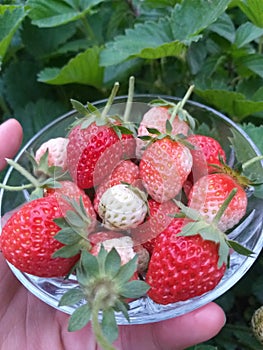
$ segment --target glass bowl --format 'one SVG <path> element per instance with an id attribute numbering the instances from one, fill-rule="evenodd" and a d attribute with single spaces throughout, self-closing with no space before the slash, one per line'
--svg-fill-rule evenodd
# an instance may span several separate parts
<path id="1" fill-rule="evenodd" d="M 230 256 L 230 266 L 217 287 L 203 295 L 188 300 L 167 305 L 159 305 L 155 303 L 148 297 L 144 297 L 130 303 L 129 315 L 130 319 L 129 324 L 139 324 L 155 322 L 182 315 L 200 307 L 216 299 L 228 290 L 242 278 L 255 261 L 261 250 L 263 243 L 263 201 L 255 196 L 249 196 L 247 214 L 243 221 L 230 232 L 229 236 L 254 252 L 253 256 L 247 257 L 234 252 Z M 227 155 L 228 162 L 233 163 L 245 161 L 261 154 L 256 146 L 245 132 L 231 120 L 214 109 L 193 101 L 188 101 L 184 108 L 198 121 L 199 129 L 217 137 Z M 57 309 L 69 314 L 74 311 L 76 307 L 59 307 L 58 302 L 63 294 L 77 283 L 73 275 L 67 280 L 60 278 L 41 278 L 21 272 L 9 263 L 10 268 L 18 279 L 27 289 L 44 302 Z M 65 136 L 68 127 L 79 114 L 74 109 L 49 124 L 36 134 L 23 148 L 14 160 L 27 168 L 29 159 L 25 156 L 25 151 L 31 149 L 35 150 L 44 142 L 51 138 Z M 179 102 L 177 98 L 169 96 L 135 95 L 131 107 L 131 114 L 133 121 L 139 121 L 142 116 L 149 108 L 148 102 L 160 97 L 175 103 Z M 0 209 L 1 215 L 15 208 L 26 200 L 29 195 L 25 192 L 17 193 L 0 190 Z M 24 178 L 10 166 L 3 181 L 4 184 L 15 185 L 24 183 Z M 123 114 L 126 104 L 126 96 L 120 96 L 115 99 L 110 112 Z M 263 175 L 263 167 L 261 161 L 252 165 L 250 172 Z M 116 313 L 117 324 L 128 324 L 126 318 L 121 314 Z M 105 99 L 92 103 L 98 108 L 102 108 L 105 104 Z"/>

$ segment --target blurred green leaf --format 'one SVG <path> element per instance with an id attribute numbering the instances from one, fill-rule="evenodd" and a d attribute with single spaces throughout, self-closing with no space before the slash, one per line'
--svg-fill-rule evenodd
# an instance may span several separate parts
<path id="1" fill-rule="evenodd" d="M 26 12 L 22 6 L 17 7 L 13 6 L 1 6 L 0 9 L 1 9 L 0 14 L 0 60 L 3 60 L 11 41 L 15 33 L 26 15 Z"/>
<path id="2" fill-rule="evenodd" d="M 177 4 L 174 8 L 170 17 L 162 18 L 157 22 L 149 21 L 142 24 L 136 24 L 133 29 L 127 29 L 124 35 L 118 36 L 111 42 L 107 43 L 101 54 L 101 65 L 106 66 L 116 64 L 132 57 L 137 57 L 153 59 L 170 56 L 181 56 L 184 52 L 184 47 L 194 41 L 198 41 L 201 37 L 200 33 L 220 16 L 224 11 L 230 1 L 226 0 L 217 0 L 212 2 L 208 2 L 204 0 L 196 0 L 194 3 L 189 0 L 184 0 L 181 4 Z"/>
<path id="3" fill-rule="evenodd" d="M 64 67 L 60 68 L 46 68 L 38 74 L 38 81 L 43 82 L 50 84 L 59 85 L 73 83 L 77 83 L 90 85 L 96 87 L 101 87 L 103 79 L 103 73 L 104 69 L 99 66 L 99 54 L 101 49 L 97 47 L 87 49 L 85 52 L 80 53 L 70 60 Z"/>
<path id="4" fill-rule="evenodd" d="M 263 28 L 263 20 L 262 1 L 260 0 L 241 0 L 236 2 L 237 4 L 240 8 L 246 15 L 250 20 L 253 23 L 257 26 Z"/>
<path id="5" fill-rule="evenodd" d="M 32 23 L 40 27 L 52 27 L 61 25 L 83 18 L 84 15 L 91 10 L 91 8 L 104 1 L 102 0 L 80 0 L 76 1 L 58 0 L 28 0 L 27 4 L 30 10 L 29 15 L 32 20 Z"/>
<path id="6" fill-rule="evenodd" d="M 247 23 L 242 24 L 237 28 L 236 32 L 235 45 L 237 45 L 238 48 L 240 48 L 260 37 L 263 35 L 263 28 L 256 26 L 250 22 L 245 22 Z"/>

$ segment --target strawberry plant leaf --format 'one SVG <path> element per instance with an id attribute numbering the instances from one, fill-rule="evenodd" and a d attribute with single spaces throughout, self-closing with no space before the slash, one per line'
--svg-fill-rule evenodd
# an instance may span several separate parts
<path id="1" fill-rule="evenodd" d="M 29 15 L 32 20 L 32 23 L 41 27 L 52 27 L 57 26 L 77 20 L 84 17 L 92 8 L 102 2 L 104 0 L 87 0 L 74 2 L 65 0 L 49 0 L 48 2 L 44 0 L 28 0 L 27 4 L 29 7 L 30 11 Z"/>
<path id="2" fill-rule="evenodd" d="M 234 44 L 239 48 L 240 48 L 257 39 L 263 35 L 263 28 L 256 26 L 250 22 L 246 22 L 242 24 L 237 28 L 236 33 Z"/>
<path id="3" fill-rule="evenodd" d="M 199 0 L 194 3 L 188 0 L 184 0 L 181 5 L 177 4 L 174 8 L 170 17 L 162 18 L 157 22 L 148 22 L 136 24 L 133 29 L 126 30 L 125 34 L 121 36 L 117 36 L 112 42 L 107 43 L 105 48 L 101 54 L 101 65 L 106 66 L 117 64 L 131 57 L 137 57 L 153 59 L 170 56 L 181 56 L 185 50 L 185 45 L 190 45 L 191 42 L 196 41 L 201 37 L 198 34 L 221 15 L 226 8 L 229 2 L 228 0 L 219 0 L 209 3 L 207 1 Z"/>
<path id="4" fill-rule="evenodd" d="M 0 61 L 3 60 L 6 53 L 13 37 L 27 13 L 26 12 L 24 8 L 25 7 L 20 6 L 14 7 L 16 6 L 8 6 L 0 8 L 3 10 L 0 13 Z"/>
<path id="5" fill-rule="evenodd" d="M 90 85 L 96 87 L 101 87 L 103 78 L 103 73 L 104 69 L 99 65 L 99 54 L 101 50 L 99 47 L 92 47 L 81 53 L 80 53 L 70 60 L 66 65 L 61 68 L 46 68 L 38 74 L 38 81 L 54 85 L 59 85 L 73 83 L 85 84 Z"/>
<path id="6" fill-rule="evenodd" d="M 231 18 L 227 13 L 223 13 L 216 21 L 209 26 L 209 30 L 216 33 L 226 39 L 230 42 L 233 43 L 235 39 L 235 27 L 233 22 Z"/>
<path id="7" fill-rule="evenodd" d="M 91 318 L 91 308 L 89 304 L 87 303 L 83 305 L 82 305 L 75 310 L 71 316 L 69 320 L 68 330 L 71 331 L 76 331 L 81 329 L 87 325 Z"/>
<path id="8" fill-rule="evenodd" d="M 240 8 L 246 15 L 250 20 L 253 23 L 257 26 L 263 28 L 263 19 L 262 4 L 261 0 L 248 0 L 244 1 L 238 1 L 237 4 Z"/>
<path id="9" fill-rule="evenodd" d="M 226 113 L 231 116 L 235 116 L 240 122 L 246 117 L 254 113 L 262 111 L 263 107 L 263 101 L 255 101 L 247 99 L 245 95 L 239 92 L 232 91 L 228 91 L 221 89 L 201 89 L 197 87 L 195 89 L 195 93 L 202 98 L 207 101 L 207 103 Z"/>

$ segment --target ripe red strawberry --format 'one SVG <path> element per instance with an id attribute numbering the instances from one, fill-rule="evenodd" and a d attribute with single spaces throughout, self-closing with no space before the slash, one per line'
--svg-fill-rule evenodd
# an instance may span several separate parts
<path id="1" fill-rule="evenodd" d="M 206 175 L 217 170 L 213 165 L 221 166 L 223 159 L 224 163 L 226 160 L 226 156 L 225 152 L 218 141 L 211 137 L 203 135 L 196 134 L 192 134 L 187 137 L 187 141 L 191 143 L 194 147 L 191 152 L 193 159 L 192 178 L 194 182 L 202 176 Z"/>
<path id="2" fill-rule="evenodd" d="M 101 183 L 106 176 L 111 173 L 115 166 L 120 160 L 122 156 L 122 152 L 119 146 L 119 137 L 113 129 L 105 125 L 98 125 L 94 122 L 85 128 L 80 125 L 75 126 L 71 131 L 68 137 L 69 141 L 67 148 L 67 159 L 69 172 L 74 182 L 76 182 L 79 187 L 84 189 L 90 188 L 97 184 Z M 100 164 L 97 163 L 102 155 Z M 94 174 L 96 170 L 96 175 Z"/>
<path id="3" fill-rule="evenodd" d="M 142 158 L 139 165 L 141 178 L 146 189 L 149 195 L 158 202 L 163 202 L 173 198 L 181 191 L 183 185 L 191 171 L 192 165 L 192 156 L 189 149 L 179 141 L 174 140 L 170 137 L 165 137 L 158 140 L 149 145 L 143 154 Z"/>
<path id="4" fill-rule="evenodd" d="M 123 160 L 118 163 L 118 164 L 114 169 L 110 175 L 96 188 L 95 196 L 93 202 L 94 208 L 98 213 L 98 206 L 101 198 L 104 192 L 109 188 L 123 182 L 136 186 L 140 187 L 139 170 L 139 166 L 134 163 L 130 160 Z"/>
<path id="5" fill-rule="evenodd" d="M 69 172 L 73 180 L 81 188 L 88 189 L 98 185 L 109 175 L 122 158 L 135 156 L 135 140 L 133 136 L 132 125 L 130 129 L 125 126 L 128 125 L 127 120 L 121 120 L 119 116 L 112 115 L 108 115 L 108 112 L 115 96 L 119 85 L 116 82 L 107 103 L 102 112 L 101 112 L 89 103 L 87 108 L 79 102 L 72 100 L 73 105 L 84 117 L 76 122 L 73 126 L 68 136 L 69 140 L 67 148 L 67 160 Z"/>
<path id="6" fill-rule="evenodd" d="M 186 300 L 203 294 L 214 288 L 219 282 L 223 276 L 226 269 L 226 263 L 224 262 L 218 267 L 219 256 L 218 252 L 219 244 L 211 240 L 204 240 L 198 233 L 190 236 L 178 236 L 188 221 L 184 219 L 175 219 L 166 230 L 165 230 L 157 237 L 155 246 L 151 258 L 145 280 L 151 287 L 148 293 L 149 297 L 154 301 L 160 304 L 167 304 Z"/>
<path id="7" fill-rule="evenodd" d="M 239 185 L 237 181 L 227 174 L 221 173 L 216 173 L 214 174 L 209 174 L 200 178 L 193 186 L 189 194 L 188 201 L 188 206 L 198 211 L 202 217 L 203 217 L 209 222 L 211 222 L 215 216 L 218 210 L 229 194 L 234 188 L 237 188 L 237 192 L 218 223 L 218 226 L 223 232 L 231 228 L 239 222 L 246 212 L 247 204 L 247 196 L 245 191 L 242 186 Z"/>
<path id="8" fill-rule="evenodd" d="M 60 227 L 54 222 L 54 219 L 62 217 L 62 212 L 55 196 L 51 196 L 36 199 L 25 204 L 10 217 L 3 228 L 0 238 L 0 247 L 5 258 L 18 269 L 24 272 L 41 277 L 57 277 L 67 275 L 79 258 L 78 253 L 74 256 L 67 258 L 58 257 L 53 259 L 52 255 L 64 245 L 53 237 L 60 231 Z"/>
<path id="9" fill-rule="evenodd" d="M 193 89 L 193 86 L 191 86 L 182 101 L 181 101 L 176 104 L 172 102 L 168 101 L 162 99 L 153 101 L 150 104 L 151 108 L 144 114 L 139 126 L 138 131 L 138 135 L 136 153 L 137 157 L 141 158 L 143 152 L 145 147 L 145 142 L 140 137 L 149 135 L 153 136 L 148 129 L 157 129 L 161 133 L 166 133 L 166 124 L 169 119 L 171 126 L 171 135 L 175 135 L 180 134 L 187 136 L 189 132 L 190 128 L 194 128 L 194 120 L 187 111 L 182 108 L 189 97 Z"/>

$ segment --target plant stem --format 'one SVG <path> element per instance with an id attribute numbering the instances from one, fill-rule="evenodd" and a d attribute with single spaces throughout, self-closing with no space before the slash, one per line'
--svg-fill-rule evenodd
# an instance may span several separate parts
<path id="1" fill-rule="evenodd" d="M 194 85 L 191 85 L 187 91 L 185 95 L 181 101 L 177 103 L 175 108 L 174 109 L 170 119 L 170 123 L 172 124 L 177 114 L 179 109 L 182 109 L 189 98 L 194 88 Z"/>
<path id="2" fill-rule="evenodd" d="M 119 88 L 119 84 L 120 83 L 116 82 L 115 83 L 112 90 L 107 102 L 101 114 L 101 117 L 104 118 L 106 117 L 113 103 L 114 99 L 116 96 L 117 92 Z"/>
<path id="3" fill-rule="evenodd" d="M 5 158 L 6 162 L 16 170 L 28 180 L 33 185 L 31 186 L 36 188 L 40 186 L 40 184 L 37 179 L 33 176 L 24 168 L 19 164 L 11 159 Z"/>
<path id="4" fill-rule="evenodd" d="M 258 161 L 259 161 L 263 160 L 263 155 L 259 156 L 257 156 L 245 162 L 242 166 L 242 168 L 243 170 L 247 168 L 253 164 L 254 163 Z"/>
<path id="5" fill-rule="evenodd" d="M 134 93 L 134 85 L 135 79 L 132 75 L 129 80 L 129 85 L 128 96 L 126 104 L 126 106 L 123 119 L 125 123 L 126 122 L 127 122 L 129 118 L 132 105 Z"/>
<path id="6" fill-rule="evenodd" d="M 237 192 L 237 188 L 233 188 L 229 195 L 228 196 L 220 207 L 213 220 L 213 223 L 216 224 L 218 223 L 223 214 L 227 208 L 229 204 Z"/>
<path id="7" fill-rule="evenodd" d="M 108 342 L 103 333 L 100 323 L 98 319 L 98 316 L 100 309 L 102 303 L 101 302 L 105 297 L 105 292 L 103 291 L 98 291 L 94 300 L 92 304 L 92 310 L 91 319 L 93 331 L 96 338 L 98 345 L 103 348 L 101 349 L 108 350 L 116 350 L 114 346 Z"/>

